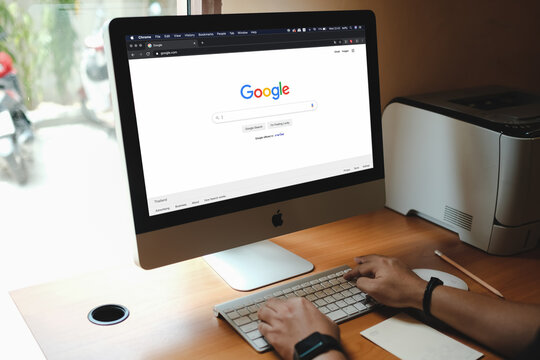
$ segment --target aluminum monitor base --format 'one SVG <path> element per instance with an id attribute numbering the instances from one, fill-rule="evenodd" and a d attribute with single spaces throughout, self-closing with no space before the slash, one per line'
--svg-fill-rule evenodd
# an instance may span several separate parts
<path id="1" fill-rule="evenodd" d="M 258 242 L 242 246 L 202 257 L 224 281 L 235 290 L 244 291 L 249 291 L 296 276 L 309 272 L 314 269 L 313 264 L 295 254 L 268 240 Z"/>

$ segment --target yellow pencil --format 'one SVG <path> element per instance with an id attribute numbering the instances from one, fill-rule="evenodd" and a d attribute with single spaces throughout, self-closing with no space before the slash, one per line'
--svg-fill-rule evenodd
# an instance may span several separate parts
<path id="1" fill-rule="evenodd" d="M 434 250 L 435 254 L 442 258 L 445 261 L 452 265 L 459 270 L 467 275 L 498 296 L 502 298 L 504 298 L 504 296 L 496 289 L 475 275 L 451 259 L 438 250 Z"/>

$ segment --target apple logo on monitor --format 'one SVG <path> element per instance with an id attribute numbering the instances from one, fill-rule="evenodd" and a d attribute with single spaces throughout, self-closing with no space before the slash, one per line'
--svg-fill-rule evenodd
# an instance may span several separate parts
<path id="1" fill-rule="evenodd" d="M 277 212 L 277 213 L 272 216 L 272 224 L 276 227 L 281 226 L 283 223 L 282 214 L 279 209 Z"/>

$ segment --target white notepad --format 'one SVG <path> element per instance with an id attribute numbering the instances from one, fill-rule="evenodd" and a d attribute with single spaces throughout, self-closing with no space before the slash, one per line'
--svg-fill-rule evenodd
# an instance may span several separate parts
<path id="1" fill-rule="evenodd" d="M 483 354 L 451 338 L 404 313 L 401 313 L 361 332 L 363 336 L 401 359 L 413 360 L 424 359 L 436 360 L 451 359 L 476 360 L 483 356 Z"/>

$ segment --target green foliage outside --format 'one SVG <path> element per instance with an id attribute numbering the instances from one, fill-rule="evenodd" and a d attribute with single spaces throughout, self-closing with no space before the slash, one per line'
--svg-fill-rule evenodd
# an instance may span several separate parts
<path id="1" fill-rule="evenodd" d="M 75 9 L 75 0 L 49 0 L 41 2 L 41 19 L 36 19 L 42 23 L 39 28 L 29 14 L 15 2 L 8 2 L 0 0 L 0 50 L 8 53 L 13 59 L 24 93 L 25 103 L 30 109 L 38 105 L 42 98 L 43 90 L 40 84 L 40 80 L 44 72 L 51 72 L 54 76 L 56 83 L 56 91 L 62 95 L 66 95 L 67 85 L 76 62 L 75 49 L 77 37 L 69 15 L 70 11 Z"/>
<path id="2" fill-rule="evenodd" d="M 34 84 L 36 77 L 39 76 L 39 69 L 44 57 L 43 51 L 39 43 L 40 38 L 36 36 L 36 34 L 31 17 L 22 11 L 16 2 L 6 3 L 5 0 L 0 0 L 0 18 L 1 22 L 0 29 L 0 51 L 4 51 L 10 55 L 18 72 L 20 82 L 24 90 L 25 103 L 30 107 L 34 104 L 37 96 Z"/>
<path id="3" fill-rule="evenodd" d="M 67 90 L 66 86 L 72 75 L 72 72 L 76 64 L 75 47 L 78 39 L 70 18 L 70 12 L 75 11 L 75 0 L 55 0 L 55 6 L 45 7 L 43 14 L 43 18 L 44 28 L 48 34 L 48 41 L 46 45 L 49 53 L 49 65 L 56 79 L 56 87 L 59 94 L 67 99 Z"/>

